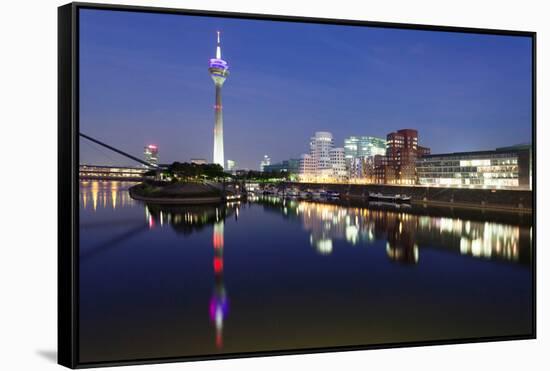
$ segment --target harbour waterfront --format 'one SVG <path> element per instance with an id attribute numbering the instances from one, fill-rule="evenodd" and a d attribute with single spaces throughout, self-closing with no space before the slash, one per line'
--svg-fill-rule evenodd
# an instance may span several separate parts
<path id="1" fill-rule="evenodd" d="M 337 191 L 344 196 L 351 199 L 363 199 L 368 198 L 369 193 L 380 193 L 388 195 L 400 194 L 410 196 L 413 202 L 429 204 L 440 204 L 450 206 L 465 207 L 483 209 L 491 209 L 512 210 L 517 212 L 524 211 L 532 214 L 533 194 L 531 190 L 511 189 L 498 189 L 494 188 L 480 189 L 449 187 L 433 187 L 414 185 L 402 186 L 404 185 L 374 184 L 330 184 L 308 183 L 292 183 L 291 186 L 302 189 L 322 187 L 326 189 L 332 189 Z"/>
<path id="2" fill-rule="evenodd" d="M 382 205 L 358 200 L 326 202 L 287 200 L 276 197 L 254 197 L 247 201 L 202 206 L 149 205 L 129 198 L 128 189 L 134 182 L 84 181 L 80 183 L 80 356 L 82 362 L 193 355 L 312 348 L 346 345 L 373 345 L 399 342 L 529 334 L 532 329 L 532 222 L 530 214 L 501 213 L 478 210 L 462 211 L 406 205 Z"/>

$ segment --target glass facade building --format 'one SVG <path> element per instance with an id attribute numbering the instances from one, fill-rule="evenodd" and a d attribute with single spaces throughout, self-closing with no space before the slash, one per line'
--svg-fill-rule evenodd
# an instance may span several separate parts
<path id="1" fill-rule="evenodd" d="M 268 165 L 264 167 L 264 172 L 285 172 L 291 174 L 298 174 L 300 171 L 300 159 L 290 159 L 277 163 Z"/>
<path id="2" fill-rule="evenodd" d="M 345 155 L 346 159 L 359 158 L 369 157 L 377 155 L 384 155 L 386 151 L 386 140 L 383 138 L 374 137 L 370 136 L 352 136 L 344 139 L 344 145 Z"/>
<path id="3" fill-rule="evenodd" d="M 419 185 L 451 187 L 492 188 L 512 188 L 531 189 L 531 146 L 526 145 L 498 148 L 493 151 L 466 152 L 431 155 L 427 155 L 417 159 L 416 164 Z"/>
<path id="4" fill-rule="evenodd" d="M 382 138 L 367 136 L 352 136 L 344 139 L 344 148 L 346 164 L 349 178 L 352 179 L 361 179 L 371 181 L 373 176 L 372 163 L 375 155 L 384 155 L 386 151 L 386 140 Z"/>

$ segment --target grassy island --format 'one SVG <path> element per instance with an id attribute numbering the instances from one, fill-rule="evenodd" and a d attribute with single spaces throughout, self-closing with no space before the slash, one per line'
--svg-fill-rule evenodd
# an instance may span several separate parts
<path id="1" fill-rule="evenodd" d="M 149 178 L 141 183 L 130 188 L 130 195 L 132 198 L 148 202 L 168 204 L 197 204 L 221 202 L 227 194 L 222 189 L 220 181 L 226 178 L 229 174 L 224 173 L 221 166 L 214 164 L 194 164 L 176 162 L 161 171 L 153 171 L 145 175 Z"/>

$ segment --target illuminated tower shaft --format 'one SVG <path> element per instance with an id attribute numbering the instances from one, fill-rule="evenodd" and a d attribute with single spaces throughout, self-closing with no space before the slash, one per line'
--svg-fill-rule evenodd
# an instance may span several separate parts
<path id="1" fill-rule="evenodd" d="M 216 58 L 210 59 L 209 64 L 209 72 L 214 82 L 216 95 L 214 108 L 215 112 L 214 138 L 213 159 L 213 163 L 219 164 L 220 166 L 224 167 L 224 156 L 223 123 L 222 102 L 221 93 L 222 87 L 229 73 L 227 62 L 222 59 L 221 55 L 220 34 L 218 30 L 217 38 Z"/>
<path id="2" fill-rule="evenodd" d="M 221 100 L 222 84 L 216 84 L 215 89 L 216 93 L 215 104 L 215 114 L 214 137 L 213 162 L 220 165 L 224 168 L 224 149 L 223 126 L 222 98 Z"/>

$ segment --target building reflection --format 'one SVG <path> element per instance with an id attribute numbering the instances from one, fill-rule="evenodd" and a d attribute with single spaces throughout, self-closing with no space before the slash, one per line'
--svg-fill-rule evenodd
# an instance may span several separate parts
<path id="1" fill-rule="evenodd" d="M 119 207 L 124 207 L 134 205 L 136 201 L 131 198 L 127 189 L 136 183 L 131 182 L 115 181 L 101 181 L 95 180 L 93 181 L 80 181 L 80 192 L 79 196 L 81 209 L 86 209 L 90 208 L 94 211 L 98 211 L 98 208 L 115 210 Z"/>
<path id="2" fill-rule="evenodd" d="M 421 249 L 433 248 L 450 251 L 472 257 L 529 264 L 531 256 L 531 237 L 529 228 L 516 225 L 510 225 L 487 221 L 481 221 L 413 214 L 400 209 L 342 206 L 337 204 L 292 200 L 285 200 L 275 197 L 268 197 L 255 200 L 266 208 L 281 212 L 284 217 L 300 218 L 304 229 L 310 233 L 310 244 L 321 255 L 331 255 L 340 239 L 344 243 L 338 245 L 371 245 L 376 241 L 384 241 L 387 257 L 393 261 L 406 264 L 418 264 Z"/>

